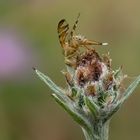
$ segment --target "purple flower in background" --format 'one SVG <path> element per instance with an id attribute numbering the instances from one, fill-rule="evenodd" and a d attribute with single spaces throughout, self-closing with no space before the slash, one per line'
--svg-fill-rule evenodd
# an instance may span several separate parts
<path id="1" fill-rule="evenodd" d="M 31 54 L 29 54 L 29 49 L 27 49 L 27 45 L 24 40 L 23 42 L 22 36 L 21 38 L 18 33 L 9 31 L 0 31 L 0 79 L 15 78 L 15 76 L 21 76 L 25 74 L 23 73 L 26 73 L 28 65 L 29 67 L 29 62 L 31 62 Z"/>

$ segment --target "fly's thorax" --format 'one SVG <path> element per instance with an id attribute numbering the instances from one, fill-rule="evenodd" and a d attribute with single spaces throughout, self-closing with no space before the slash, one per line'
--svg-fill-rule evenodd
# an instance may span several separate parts
<path id="1" fill-rule="evenodd" d="M 75 35 L 74 37 L 73 35 L 73 40 L 79 45 L 87 46 L 86 45 L 88 46 L 91 45 L 106 45 L 109 43 L 103 43 L 96 41 L 90 40 L 85 37 L 81 35 Z"/>

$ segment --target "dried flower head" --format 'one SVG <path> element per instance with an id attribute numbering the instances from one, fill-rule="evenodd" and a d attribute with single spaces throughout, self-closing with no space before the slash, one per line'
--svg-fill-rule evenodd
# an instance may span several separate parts
<path id="1" fill-rule="evenodd" d="M 88 97 L 92 99 L 99 106 L 103 109 L 110 108 L 111 109 L 115 102 L 119 99 L 122 80 L 126 77 L 122 74 L 122 70 L 120 67 L 119 71 L 114 72 L 111 67 L 111 60 L 108 55 L 104 55 L 102 58 L 95 50 L 96 49 L 92 49 L 88 50 L 88 49 L 84 52 L 82 52 L 77 55 L 76 60 L 76 66 L 72 73 L 70 72 L 68 67 L 68 71 L 65 74 L 66 79 L 69 87 L 68 95 L 71 99 L 74 98 L 76 102 L 80 102 L 76 100 L 80 100 L 82 96 L 83 100 L 83 104 L 79 104 L 80 106 L 81 107 L 86 108 L 86 104 L 84 98 Z M 73 89 L 74 88 L 76 92 L 75 97 L 74 96 L 72 88 Z M 79 98 L 80 95 L 80 99 Z"/>

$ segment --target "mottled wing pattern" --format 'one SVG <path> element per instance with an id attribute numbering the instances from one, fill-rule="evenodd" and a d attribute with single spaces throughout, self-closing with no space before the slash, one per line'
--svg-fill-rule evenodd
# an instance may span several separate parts
<path id="1" fill-rule="evenodd" d="M 76 20 L 70 33 L 70 40 L 72 40 L 72 38 L 76 29 L 79 19 L 80 15 L 80 13 L 79 13 Z"/>
<path id="2" fill-rule="evenodd" d="M 64 19 L 60 20 L 60 22 L 58 23 L 57 32 L 58 30 L 59 40 L 61 45 L 64 49 L 64 45 L 67 40 L 66 40 L 68 33 L 69 28 L 69 24 L 67 23 L 65 19 Z"/>

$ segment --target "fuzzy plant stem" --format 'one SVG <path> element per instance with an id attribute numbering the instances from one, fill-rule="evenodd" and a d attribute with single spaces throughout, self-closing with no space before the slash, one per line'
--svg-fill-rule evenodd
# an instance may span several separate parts
<path id="1" fill-rule="evenodd" d="M 104 124 L 102 122 L 98 122 L 97 124 L 93 126 L 93 132 L 94 130 L 93 135 L 94 136 L 89 136 L 89 135 L 86 130 L 82 128 L 84 135 L 86 140 L 108 140 L 109 130 L 109 121 Z"/>

